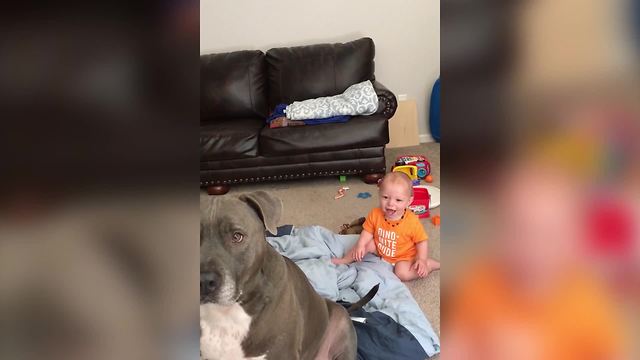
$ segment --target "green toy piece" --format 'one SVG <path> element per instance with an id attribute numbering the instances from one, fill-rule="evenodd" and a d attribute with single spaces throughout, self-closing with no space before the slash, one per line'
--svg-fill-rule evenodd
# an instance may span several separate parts
<path id="1" fill-rule="evenodd" d="M 340 175 L 339 177 L 339 181 L 342 183 L 346 182 L 346 176 L 344 175 Z"/>

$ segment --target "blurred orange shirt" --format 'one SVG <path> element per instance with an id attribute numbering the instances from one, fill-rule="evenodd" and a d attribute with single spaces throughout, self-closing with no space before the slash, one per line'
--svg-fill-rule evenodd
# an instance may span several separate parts
<path id="1" fill-rule="evenodd" d="M 390 263 L 394 264 L 399 261 L 413 261 L 416 257 L 417 253 L 416 244 L 423 241 L 427 240 L 427 235 L 417 216 L 411 211 L 407 209 L 402 220 L 394 221 L 386 221 L 383 212 L 380 208 L 374 208 L 368 215 L 363 225 L 363 229 L 373 234 L 374 240 L 378 254 L 385 260 Z"/>
<path id="2" fill-rule="evenodd" d="M 446 322 L 443 329 L 451 330 L 451 334 L 463 334 L 463 342 L 475 359 L 546 359 L 557 360 L 620 359 L 623 331 L 614 315 L 616 310 L 605 292 L 594 279 L 581 272 L 565 273 L 558 276 L 557 282 L 545 296 L 525 296 L 514 291 L 504 273 L 495 266 L 483 265 L 470 272 L 445 302 L 449 306 L 443 318 Z M 446 336 L 443 350 L 446 355 Z M 455 341 L 450 346 L 458 345 Z"/>

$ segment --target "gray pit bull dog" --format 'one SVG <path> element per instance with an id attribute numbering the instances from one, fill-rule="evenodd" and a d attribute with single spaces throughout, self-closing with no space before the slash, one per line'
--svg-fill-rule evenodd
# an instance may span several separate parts
<path id="1" fill-rule="evenodd" d="M 265 240 L 265 228 L 271 233 L 276 233 L 276 225 L 282 210 L 281 202 L 265 192 L 259 191 L 237 197 L 224 196 L 201 198 L 200 258 L 201 350 L 201 359 L 333 359 L 356 359 L 356 334 L 347 311 L 341 306 L 329 300 L 321 298 L 314 290 L 304 274 L 291 260 L 278 254 Z M 361 306 L 373 297 L 373 291 L 355 305 Z"/>

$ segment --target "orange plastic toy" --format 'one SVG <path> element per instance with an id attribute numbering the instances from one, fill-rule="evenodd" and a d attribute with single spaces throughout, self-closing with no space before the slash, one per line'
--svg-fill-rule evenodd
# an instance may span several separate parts
<path id="1" fill-rule="evenodd" d="M 433 216 L 431 220 L 433 224 L 437 226 L 440 225 L 441 221 L 441 219 L 440 215 L 435 215 L 437 216 Z"/>
<path id="2" fill-rule="evenodd" d="M 434 180 L 433 179 L 432 175 L 429 175 L 425 177 L 424 180 L 429 183 L 430 183 Z"/>

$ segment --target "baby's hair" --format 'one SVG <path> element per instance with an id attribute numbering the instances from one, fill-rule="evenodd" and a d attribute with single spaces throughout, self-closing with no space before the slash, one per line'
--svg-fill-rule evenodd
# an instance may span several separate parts
<path id="1" fill-rule="evenodd" d="M 406 187 L 410 196 L 413 196 L 413 184 L 411 180 L 408 175 L 402 172 L 390 172 L 383 177 L 379 184 L 380 190 L 385 184 L 394 183 L 400 183 Z"/>

